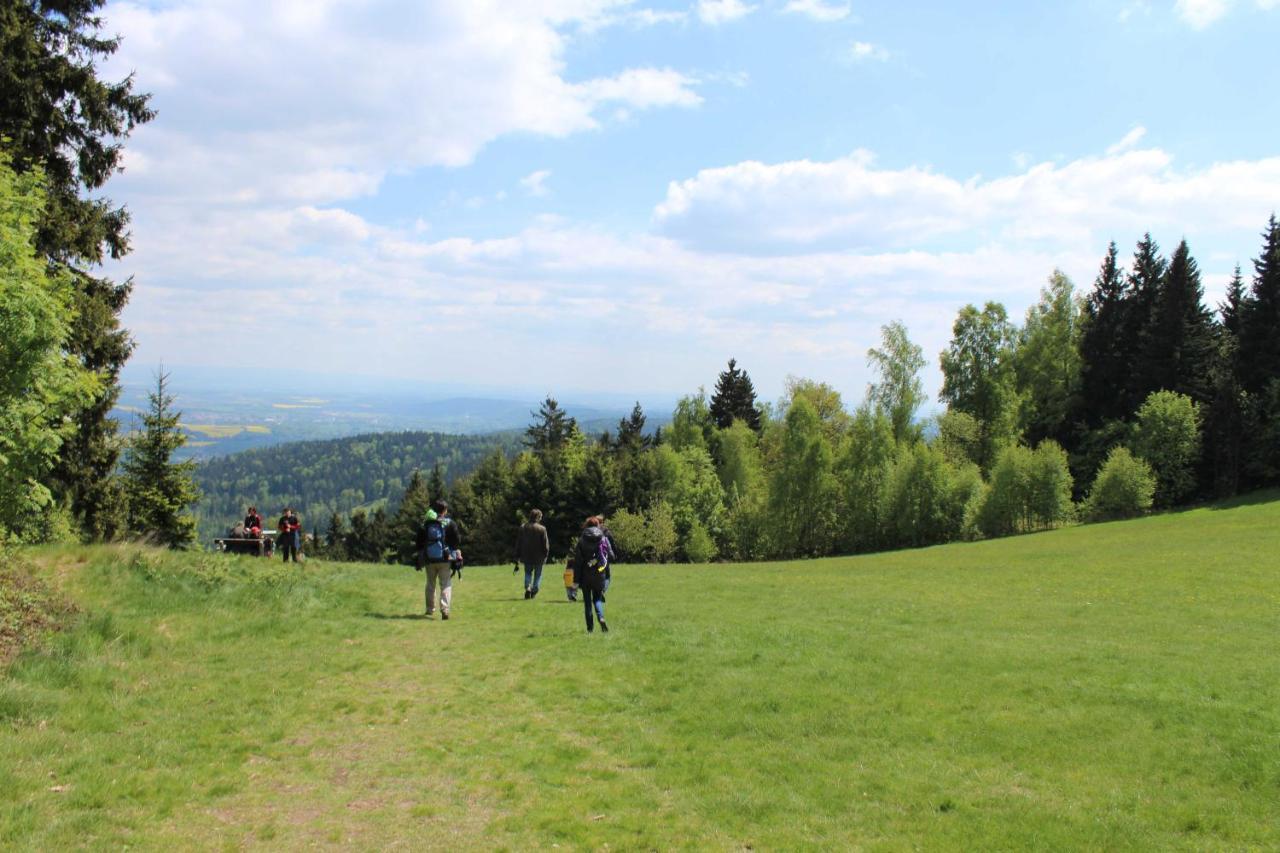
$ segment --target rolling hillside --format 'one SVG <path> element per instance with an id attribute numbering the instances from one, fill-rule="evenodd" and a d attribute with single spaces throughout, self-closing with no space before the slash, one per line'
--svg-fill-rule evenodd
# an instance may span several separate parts
<path id="1" fill-rule="evenodd" d="M 73 847 L 394 847 L 618 849 L 1276 849 L 1280 840 L 1280 496 L 1272 494 L 1212 508 L 1004 539 L 877 555 L 778 564 L 618 567 L 608 599 L 610 634 L 585 635 L 580 606 L 565 602 L 555 569 L 537 600 L 525 601 L 508 567 L 467 567 L 448 622 L 423 619 L 421 576 L 404 567 L 311 563 L 298 567 L 235 558 L 112 548 L 31 551 L 44 576 L 83 608 L 72 627 L 10 666 L 0 687 L 0 847 L 35 850 Z"/>

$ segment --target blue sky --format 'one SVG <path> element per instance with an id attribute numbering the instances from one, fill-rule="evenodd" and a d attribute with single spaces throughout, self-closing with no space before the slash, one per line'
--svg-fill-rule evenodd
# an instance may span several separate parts
<path id="1" fill-rule="evenodd" d="M 127 170 L 107 187 L 134 215 L 134 253 L 111 273 L 136 277 L 125 321 L 138 339 L 137 363 L 375 375 L 415 389 L 447 376 L 452 386 L 561 394 L 600 388 L 647 397 L 710 386 L 731 355 L 750 371 L 764 397 L 777 398 L 788 374 L 828 381 L 857 403 L 869 378 L 864 356 L 884 323 L 901 319 L 930 359 L 925 382 L 932 393 L 940 383 L 936 362 L 959 306 L 997 298 L 1020 317 L 1056 266 L 1086 290 L 1110 239 L 1126 254 L 1146 229 L 1169 251 L 1185 236 L 1204 271 L 1208 302 L 1216 302 L 1233 265 L 1251 259 L 1268 216 L 1280 206 L 1280 116 L 1274 108 L 1274 45 L 1280 41 L 1280 0 L 1085 0 L 1047 4 L 858 3 L 835 0 L 555 0 L 428 2 L 281 0 L 264 9 L 246 0 L 108 4 L 106 26 L 126 39 L 107 73 L 136 72 L 139 89 L 152 92 L 160 116 L 128 142 Z"/>

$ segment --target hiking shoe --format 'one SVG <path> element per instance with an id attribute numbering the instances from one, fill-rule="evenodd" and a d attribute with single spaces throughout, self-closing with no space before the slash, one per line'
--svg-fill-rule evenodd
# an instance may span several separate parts
<path id="1" fill-rule="evenodd" d="M 526 600 L 531 599 L 532 595 L 530 590 L 526 588 L 524 592 L 524 599 Z"/>
<path id="2" fill-rule="evenodd" d="M 441 612 L 441 619 L 444 620 L 448 620 L 450 617 L 449 613 L 445 612 Z"/>
<path id="3" fill-rule="evenodd" d="M 599 624 L 602 632 L 607 633 L 609 629 L 605 621 L 601 620 L 600 619 Z"/>

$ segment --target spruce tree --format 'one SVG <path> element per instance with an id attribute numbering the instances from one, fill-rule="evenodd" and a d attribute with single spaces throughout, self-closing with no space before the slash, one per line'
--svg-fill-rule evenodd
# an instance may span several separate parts
<path id="1" fill-rule="evenodd" d="M 440 462 L 436 461 L 433 465 L 429 481 L 426 486 L 427 493 L 432 501 L 437 500 L 447 500 L 447 491 L 444 478 L 443 470 Z"/>
<path id="2" fill-rule="evenodd" d="M 728 428 L 735 419 L 744 421 L 755 431 L 759 432 L 761 428 L 760 412 L 756 405 L 756 397 L 753 384 L 748 374 L 736 366 L 736 359 L 730 358 L 727 369 L 719 374 L 715 390 L 710 401 L 709 411 L 717 427 L 721 429 Z"/>
<path id="3" fill-rule="evenodd" d="M 618 424 L 616 441 L 612 445 L 618 450 L 624 452 L 637 452 L 649 446 L 649 439 L 644 433 L 646 418 L 639 402 L 637 400 L 629 417 L 620 420 Z"/>
<path id="4" fill-rule="evenodd" d="M 13 0 L 0 7 L 0 138 L 14 154 L 15 169 L 40 168 L 47 177 L 49 200 L 37 233 L 37 251 L 52 265 L 65 265 L 73 277 L 75 320 L 67 349 L 85 368 L 101 375 L 100 392 L 74 415 L 76 432 L 62 448 L 54 478 L 63 499 L 69 501 L 86 534 L 98 538 L 113 536 L 124 519 L 122 490 L 113 479 L 120 453 L 116 422 L 109 415 L 120 393 L 118 374 L 134 345 L 118 320 L 130 294 L 131 281 L 116 283 L 88 272 L 107 257 L 118 259 L 129 253 L 128 212 L 97 193 L 120 167 L 123 142 L 135 127 L 154 118 L 146 95 L 133 92 L 133 75 L 116 82 L 101 80 L 94 65 L 117 51 L 119 39 L 102 36 L 99 12 L 105 0 Z"/>
<path id="5" fill-rule="evenodd" d="M 327 559 L 338 561 L 346 560 L 345 540 L 346 534 L 344 521 L 337 511 L 331 514 L 325 538 L 325 545 L 324 554 Z"/>
<path id="6" fill-rule="evenodd" d="M 157 374 L 156 390 L 149 394 L 149 409 L 142 417 L 142 429 L 131 437 L 123 465 L 125 491 L 129 505 L 128 524 L 131 533 L 173 548 L 191 547 L 196 541 L 196 521 L 190 510 L 199 499 L 200 493 L 193 480 L 195 461 L 173 462 L 172 454 L 186 444 L 187 438 L 180 425 L 181 413 L 173 408 L 174 398 L 168 389 L 169 375 L 161 372 Z"/>
<path id="7" fill-rule="evenodd" d="M 1211 314 L 1203 303 L 1203 292 L 1197 265 L 1184 239 L 1176 249 L 1162 277 L 1148 323 L 1141 336 L 1141 348 L 1135 370 L 1137 377 L 1134 387 L 1148 392 L 1171 391 L 1185 395 L 1200 403 L 1209 399 L 1214 345 L 1215 327 Z"/>
<path id="8" fill-rule="evenodd" d="M 1241 385 L 1252 394 L 1260 394 L 1272 380 L 1280 378 L 1280 224 L 1273 213 L 1268 223 L 1261 254 L 1254 262 L 1255 273 L 1248 295 L 1241 304 L 1240 319 L 1239 361 L 1241 370 Z"/>
<path id="9" fill-rule="evenodd" d="M 564 449 L 578 436 L 578 427 L 575 419 L 571 417 L 562 409 L 554 398 L 547 396 L 536 413 L 530 412 L 535 419 L 525 431 L 525 445 L 537 453 L 555 452 Z"/>
<path id="10" fill-rule="evenodd" d="M 1226 333 L 1238 338 L 1240 331 L 1241 312 L 1246 294 L 1243 281 L 1241 268 L 1238 263 L 1228 284 L 1226 300 L 1218 305 L 1222 328 Z"/>
<path id="11" fill-rule="evenodd" d="M 394 549 L 396 560 L 404 565 L 413 565 L 417 549 L 416 545 L 418 532 L 424 525 L 427 511 L 433 496 L 419 469 L 415 469 L 400 501 L 391 525 L 391 544 Z"/>
<path id="12" fill-rule="evenodd" d="M 1084 419 L 1090 427 L 1096 427 L 1105 421 L 1122 418 L 1127 414 L 1122 408 L 1120 390 L 1125 386 L 1125 377 L 1130 365 L 1125 339 L 1125 285 L 1118 262 L 1116 243 L 1111 242 L 1085 306 L 1080 346 L 1081 374 L 1081 408 Z"/>
<path id="13" fill-rule="evenodd" d="M 1119 417 L 1129 419 L 1154 389 L 1139 363 L 1145 344 L 1145 339 L 1151 328 L 1168 266 L 1151 235 L 1147 232 L 1136 247 L 1132 266 L 1128 276 L 1124 300 L 1123 323 L 1119 342 L 1123 367 L 1119 410 Z"/>

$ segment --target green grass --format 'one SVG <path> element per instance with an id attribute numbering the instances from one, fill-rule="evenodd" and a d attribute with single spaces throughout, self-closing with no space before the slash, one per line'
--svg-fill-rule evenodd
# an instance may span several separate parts
<path id="1" fill-rule="evenodd" d="M 619 568 L 609 603 L 610 635 L 584 635 L 580 606 L 563 603 L 558 570 L 549 569 L 540 599 L 525 603 L 509 568 L 467 568 L 450 622 L 422 620 L 421 575 L 402 568 L 310 564 L 299 570 L 247 559 L 158 555 L 110 549 L 41 551 L 36 557 L 86 611 L 77 627 L 15 662 L 0 686 L 0 847 L 355 847 L 574 848 L 1276 849 L 1280 844 L 1280 502 L 1258 502 L 987 542 L 856 558 L 739 566 Z"/>

